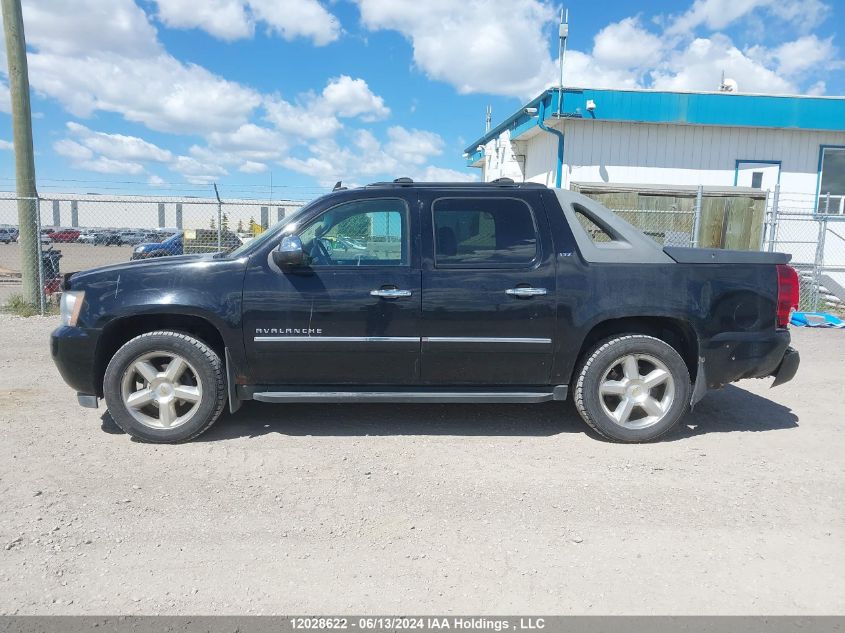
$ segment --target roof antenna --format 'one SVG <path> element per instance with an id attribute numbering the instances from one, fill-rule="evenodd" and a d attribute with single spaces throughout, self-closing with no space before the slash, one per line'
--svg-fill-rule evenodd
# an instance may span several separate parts
<path id="1" fill-rule="evenodd" d="M 560 76 L 559 89 L 558 110 L 557 114 L 560 119 L 562 112 L 562 105 L 564 94 L 564 67 L 569 29 L 568 22 L 568 9 L 561 9 L 559 29 L 559 62 Z"/>
<path id="2" fill-rule="evenodd" d="M 338 180 L 340 181 L 337 181 L 332 190 L 334 192 L 342 189 L 342 181 Z"/>
<path id="3" fill-rule="evenodd" d="M 491 128 L 492 118 L 492 106 L 487 104 L 485 115 L 485 133 L 489 132 Z"/>

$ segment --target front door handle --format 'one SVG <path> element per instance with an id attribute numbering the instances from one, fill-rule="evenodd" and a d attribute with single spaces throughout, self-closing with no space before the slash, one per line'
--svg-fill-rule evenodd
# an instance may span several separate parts
<path id="1" fill-rule="evenodd" d="M 386 299 L 394 299 L 412 297 L 412 291 L 408 290 L 402 290 L 394 288 L 384 288 L 386 289 L 371 290 L 369 294 L 374 297 L 378 297 Z"/>
<path id="2" fill-rule="evenodd" d="M 507 295 L 519 298 L 529 298 L 537 296 L 542 296 L 547 294 L 547 289 L 543 288 L 525 287 L 517 287 L 508 289 L 505 291 Z"/>

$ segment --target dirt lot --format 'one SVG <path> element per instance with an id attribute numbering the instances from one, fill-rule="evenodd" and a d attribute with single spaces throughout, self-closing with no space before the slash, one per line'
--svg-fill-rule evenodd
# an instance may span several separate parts
<path id="1" fill-rule="evenodd" d="M 47 337 L 56 319 L 0 317 L 0 432 L 4 455 L 0 463 L 0 613 L 479 613 L 845 614 L 845 417 L 842 412 L 845 369 L 845 331 L 795 331 L 795 341 L 805 361 L 795 381 L 770 391 L 767 381 L 748 381 L 709 395 L 688 419 L 689 425 L 659 444 L 640 446 L 613 445 L 588 434 L 569 403 L 526 406 L 266 405 L 251 403 L 234 417 L 226 415 L 201 441 L 179 446 L 152 446 L 131 441 L 97 411 L 80 409 L 48 358 Z"/>
<path id="2" fill-rule="evenodd" d="M 62 272 L 72 272 L 105 265 L 129 261 L 132 253 L 133 246 L 97 246 L 89 244 L 69 243 L 58 243 L 56 244 L 43 244 L 42 249 L 52 248 L 61 252 L 60 268 Z M 21 263 L 19 244 L 14 242 L 9 244 L 0 244 L 0 305 L 6 304 L 10 296 L 21 292 L 21 287 L 14 273 L 20 273 Z M 9 277 L 7 273 L 12 273 L 13 277 Z"/>
<path id="3" fill-rule="evenodd" d="M 132 253 L 133 246 L 97 246 L 89 244 L 69 243 L 58 243 L 56 244 L 46 244 L 41 247 L 45 250 L 52 248 L 62 252 L 61 267 L 63 272 L 71 272 L 113 263 L 121 263 L 129 260 Z M 20 255 L 19 244 L 15 242 L 8 244 L 0 244 L 0 267 L 14 271 L 20 271 Z"/>

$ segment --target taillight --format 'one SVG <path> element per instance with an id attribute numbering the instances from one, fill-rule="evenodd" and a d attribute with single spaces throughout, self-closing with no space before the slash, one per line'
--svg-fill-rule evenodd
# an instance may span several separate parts
<path id="1" fill-rule="evenodd" d="M 789 323 L 792 311 L 798 308 L 799 300 L 799 279 L 796 270 L 790 266 L 786 265 L 776 265 L 778 286 L 777 301 L 777 317 L 776 322 L 778 328 L 786 328 Z"/>

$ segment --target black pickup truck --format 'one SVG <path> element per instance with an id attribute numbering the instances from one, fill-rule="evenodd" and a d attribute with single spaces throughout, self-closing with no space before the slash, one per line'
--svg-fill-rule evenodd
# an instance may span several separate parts
<path id="1" fill-rule="evenodd" d="M 115 422 L 130 435 L 151 442 L 181 442 L 195 437 L 212 426 L 227 404 L 234 413 L 245 399 L 266 402 L 415 402 L 534 403 L 571 397 L 584 420 L 603 436 L 626 443 L 653 440 L 668 432 L 707 391 L 744 378 L 774 376 L 774 385 L 793 378 L 800 358 L 789 345 L 788 321 L 798 301 L 798 279 L 785 254 L 663 247 L 594 201 L 573 192 L 507 181 L 486 184 L 422 183 L 400 180 L 333 192 L 310 203 L 288 220 L 228 254 L 183 256 L 132 262 L 66 275 L 62 295 L 62 325 L 51 335 L 52 358 L 83 406 L 95 407 L 103 397 Z"/>

